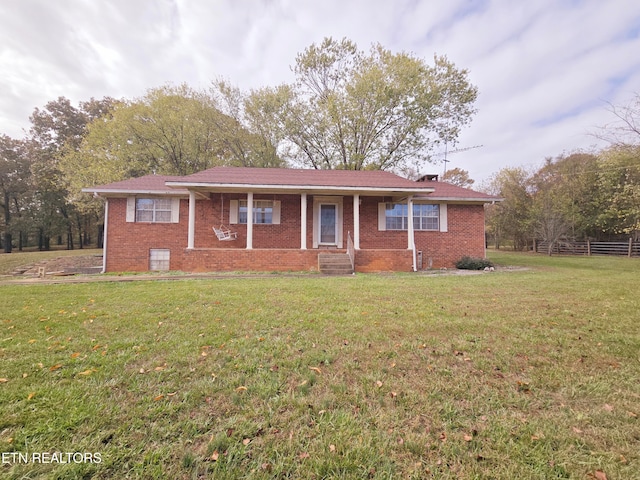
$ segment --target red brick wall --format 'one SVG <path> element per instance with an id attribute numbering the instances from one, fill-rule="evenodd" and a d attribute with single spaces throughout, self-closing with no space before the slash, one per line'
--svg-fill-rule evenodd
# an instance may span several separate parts
<path id="1" fill-rule="evenodd" d="M 160 223 L 126 222 L 126 198 L 109 198 L 109 204 L 107 226 L 107 235 L 106 270 L 110 272 L 117 271 L 149 271 L 149 249 L 169 249 L 171 253 L 170 269 L 175 270 L 182 270 L 181 262 L 182 252 L 187 244 L 188 218 L 188 200 L 181 200 L 180 204 L 179 223 Z"/>
<path id="2" fill-rule="evenodd" d="M 126 198 L 109 198 L 107 254 L 107 271 L 145 271 L 149 269 L 149 250 L 157 248 L 169 249 L 171 253 L 170 269 L 187 271 L 262 270 L 312 270 L 317 268 L 317 250 L 313 250 L 313 198 L 310 194 L 307 201 L 307 251 L 300 251 L 300 195 L 255 195 L 254 199 L 281 200 L 281 223 L 277 225 L 253 225 L 253 250 L 246 250 L 246 225 L 229 224 L 230 199 L 245 199 L 246 195 L 227 195 L 213 194 L 207 199 L 198 199 L 196 204 L 195 251 L 186 251 L 188 224 L 188 199 L 181 200 L 179 223 L 126 223 Z M 423 268 L 450 267 L 464 255 L 484 258 L 484 210 L 482 205 L 459 205 L 449 204 L 448 209 L 448 232 L 415 232 L 416 248 L 423 252 Z M 412 256 L 405 231 L 378 231 L 378 203 L 391 200 L 383 197 L 361 197 L 360 214 L 360 250 L 357 255 L 357 271 L 410 271 L 412 264 Z M 343 246 L 347 246 L 347 231 L 353 233 L 353 197 L 345 196 L 343 204 Z M 219 242 L 211 228 L 222 223 L 238 234 L 238 240 Z"/>
<path id="3" fill-rule="evenodd" d="M 197 272 L 210 271 L 318 271 L 318 252 L 314 250 L 286 249 L 254 249 L 250 250 L 226 249 L 195 249 L 193 250 L 184 250 L 184 257 L 183 266 L 185 271 Z"/>
<path id="4" fill-rule="evenodd" d="M 416 231 L 415 235 L 416 249 L 423 252 L 423 268 L 428 269 L 431 263 L 431 268 L 454 267 L 455 262 L 465 256 L 485 258 L 485 240 L 484 207 L 480 205 L 465 205 L 449 204 L 447 208 L 448 224 L 448 232 L 438 232 Z"/>

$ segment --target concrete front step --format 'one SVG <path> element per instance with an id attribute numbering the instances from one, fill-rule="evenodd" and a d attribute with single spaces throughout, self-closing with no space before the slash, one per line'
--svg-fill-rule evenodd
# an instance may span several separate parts
<path id="1" fill-rule="evenodd" d="M 319 271 L 325 274 L 344 275 L 353 273 L 353 269 L 348 254 L 335 254 L 319 254 L 318 261 Z"/>

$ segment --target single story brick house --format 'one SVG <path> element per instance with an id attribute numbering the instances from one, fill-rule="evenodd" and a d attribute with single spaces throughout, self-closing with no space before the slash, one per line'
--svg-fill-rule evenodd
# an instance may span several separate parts
<path id="1" fill-rule="evenodd" d="M 198 271 L 329 271 L 345 262 L 347 272 L 412 271 L 430 268 L 450 267 L 463 256 L 485 257 L 484 204 L 500 200 L 496 197 L 440 182 L 432 175 L 413 182 L 389 172 L 227 167 L 217 167 L 186 176 L 151 175 L 84 189 L 105 200 L 104 272 L 161 270 Z"/>

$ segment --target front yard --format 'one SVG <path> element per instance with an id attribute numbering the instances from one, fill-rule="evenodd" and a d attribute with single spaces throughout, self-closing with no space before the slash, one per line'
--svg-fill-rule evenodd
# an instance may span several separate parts
<path id="1" fill-rule="evenodd" d="M 54 285 L 0 285 L 0 475 L 4 478 L 450 478 L 636 478 L 640 467 L 640 390 L 639 259 L 567 258 L 494 253 L 491 258 L 501 265 L 526 265 L 528 270 L 459 276 L 417 274 L 238 278 Z"/>

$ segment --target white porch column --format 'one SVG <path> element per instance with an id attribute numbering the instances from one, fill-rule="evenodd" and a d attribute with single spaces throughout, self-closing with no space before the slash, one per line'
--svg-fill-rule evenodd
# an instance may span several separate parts
<path id="1" fill-rule="evenodd" d="M 302 192 L 301 197 L 301 231 L 300 246 L 301 250 L 307 250 L 307 194 Z"/>
<path id="2" fill-rule="evenodd" d="M 408 210 L 407 226 L 408 236 L 408 249 L 413 249 L 414 245 L 414 233 L 413 210 L 413 197 L 409 196 L 407 200 Z"/>
<path id="3" fill-rule="evenodd" d="M 353 207 L 354 227 L 353 225 L 354 231 L 354 236 L 353 240 L 354 244 L 354 249 L 359 251 L 360 247 L 360 216 L 359 212 L 360 202 L 360 194 L 354 194 L 353 199 Z"/>
<path id="4" fill-rule="evenodd" d="M 409 196 L 407 201 L 408 209 L 408 249 L 412 251 L 412 266 L 413 272 L 417 270 L 416 260 L 415 237 L 414 232 L 413 209 L 413 197 Z"/>
<path id="5" fill-rule="evenodd" d="M 108 197 L 105 200 L 104 222 L 103 235 L 103 262 L 102 269 L 101 273 L 106 273 L 107 257 L 107 252 L 108 230 L 109 203 Z"/>
<path id="6" fill-rule="evenodd" d="M 246 249 L 252 249 L 253 247 L 252 242 L 253 244 L 253 192 L 248 192 L 247 197 L 247 234 Z"/>
<path id="7" fill-rule="evenodd" d="M 196 200 L 194 191 L 189 191 L 189 196 L 188 219 L 188 242 L 187 249 L 194 249 L 195 239 L 195 208 Z"/>

